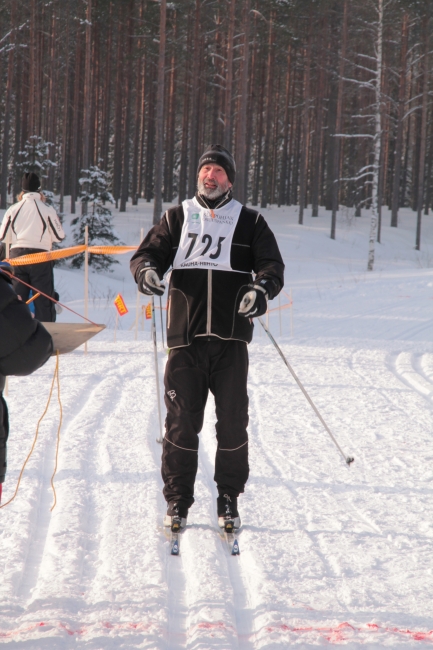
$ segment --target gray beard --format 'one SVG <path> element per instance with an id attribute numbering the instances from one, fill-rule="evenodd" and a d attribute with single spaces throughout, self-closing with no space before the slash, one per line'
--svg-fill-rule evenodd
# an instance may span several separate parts
<path id="1" fill-rule="evenodd" d="M 211 200 L 215 200 L 227 192 L 229 188 L 228 181 L 221 185 L 218 183 L 216 188 L 212 190 L 207 189 L 204 184 L 204 181 L 198 180 L 197 186 L 200 194 L 207 198 Z"/>

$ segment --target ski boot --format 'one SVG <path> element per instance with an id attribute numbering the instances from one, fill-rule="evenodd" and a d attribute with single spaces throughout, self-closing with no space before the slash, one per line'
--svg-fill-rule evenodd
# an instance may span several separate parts
<path id="1" fill-rule="evenodd" d="M 237 497 L 236 497 L 225 494 L 219 496 L 217 499 L 218 525 L 227 533 L 231 533 L 240 528 L 241 522 L 237 507 Z"/>
<path id="2" fill-rule="evenodd" d="M 173 501 L 168 503 L 167 513 L 164 518 L 164 526 L 170 528 L 172 532 L 179 532 L 186 527 L 187 521 L 188 509 L 177 502 Z"/>

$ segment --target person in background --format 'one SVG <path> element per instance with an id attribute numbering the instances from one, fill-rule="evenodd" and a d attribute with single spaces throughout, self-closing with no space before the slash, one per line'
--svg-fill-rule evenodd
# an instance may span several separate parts
<path id="1" fill-rule="evenodd" d="M 7 442 L 9 431 L 9 422 L 7 405 L 3 397 L 6 375 L 17 375 L 21 376 L 30 374 L 39 368 L 46 362 L 53 352 L 53 342 L 51 336 L 39 321 L 32 318 L 30 311 L 13 289 L 10 277 L 5 272 L 12 273 L 12 267 L 5 262 L 0 262 L 0 501 L 7 467 Z"/>
<path id="2" fill-rule="evenodd" d="M 30 172 L 24 174 L 22 178 L 22 191 L 18 197 L 18 202 L 11 206 L 5 213 L 0 230 L 0 241 L 4 241 L 10 231 L 11 237 L 10 259 L 30 254 L 51 251 L 53 242 L 61 242 L 66 237 L 59 219 L 54 209 L 46 204 L 43 195 L 40 191 L 40 180 L 36 173 Z M 14 266 L 14 275 L 13 286 L 16 292 L 24 302 L 28 301 L 30 289 L 18 280 L 23 281 L 55 299 L 53 267 L 52 260 L 39 263 L 19 266 Z M 44 322 L 55 322 L 56 316 L 55 303 L 41 295 L 34 302 L 36 320 Z"/>

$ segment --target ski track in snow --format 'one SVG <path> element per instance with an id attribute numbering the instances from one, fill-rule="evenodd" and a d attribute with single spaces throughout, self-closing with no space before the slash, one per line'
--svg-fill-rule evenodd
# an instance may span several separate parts
<path id="1" fill-rule="evenodd" d="M 170 555 L 170 543 L 166 541 L 163 545 L 165 576 L 167 587 L 167 626 L 164 637 L 166 643 L 165 647 L 180 650 L 186 647 L 189 613 L 186 595 L 186 578 L 184 568 L 183 543 L 186 531 L 180 536 L 180 556 L 175 557 Z M 162 535 L 169 541 L 170 535 L 168 531 L 163 530 L 162 521 L 167 508 L 162 493 L 163 482 L 159 475 L 158 525 Z M 162 445 L 156 442 L 152 445 L 155 464 L 159 471 L 161 461 Z M 164 390 L 162 379 L 165 365 L 159 364 L 159 375 L 161 379 L 161 400 L 163 400 Z M 155 430 L 154 438 L 158 437 Z"/>
<path id="2" fill-rule="evenodd" d="M 356 574 L 345 557 L 350 549 L 352 533 L 347 531 L 362 527 L 358 537 L 377 538 L 379 544 L 385 533 L 380 519 L 371 516 L 362 500 L 354 498 L 360 486 L 355 486 L 354 495 L 350 495 L 350 487 L 330 484 L 329 478 L 320 477 L 314 468 L 308 469 L 306 464 L 299 463 L 297 468 L 295 463 L 291 463 L 287 447 L 283 444 L 282 454 L 277 451 L 286 436 L 290 436 L 291 420 L 289 413 L 295 412 L 295 421 L 297 425 L 304 424 L 306 430 L 312 430 L 320 436 L 316 449 L 330 443 L 326 433 L 317 428 L 314 422 L 315 416 L 305 402 L 302 415 L 297 411 L 299 400 L 305 400 L 299 391 L 298 395 L 290 385 L 291 380 L 282 381 L 286 384 L 285 397 L 290 406 L 286 411 L 289 417 L 283 417 L 283 423 L 277 422 L 278 433 L 273 431 L 267 426 L 265 413 L 268 394 L 271 400 L 275 401 L 283 393 L 271 387 L 269 391 L 260 390 L 260 367 L 255 363 L 250 375 L 252 383 L 257 386 L 256 391 L 249 389 L 253 404 L 251 410 L 253 414 L 259 414 L 258 427 L 251 423 L 250 449 L 252 457 L 254 453 L 254 436 L 258 434 L 262 444 L 258 452 L 265 461 L 271 473 L 277 476 L 277 481 L 280 485 L 280 518 L 285 517 L 288 524 L 286 550 L 282 549 L 274 554 L 279 558 L 279 572 L 285 574 L 281 564 L 299 544 L 301 548 L 307 548 L 310 554 L 309 565 L 323 566 L 322 570 L 331 583 L 341 581 L 341 578 L 357 578 Z M 274 615 L 270 615 L 269 610 L 261 623 L 257 620 L 257 628 L 268 633 L 272 631 L 273 643 L 277 643 L 275 637 L 278 629 L 282 637 L 280 642 L 283 647 L 291 630 L 291 625 L 275 626 L 272 617 L 277 618 L 277 606 Z M 337 590 L 337 601 L 341 608 L 341 616 L 349 618 L 353 596 L 356 592 L 356 585 L 349 587 L 352 580 L 346 580 L 345 588 Z M 355 630 L 355 626 L 344 626 L 333 633 L 332 628 L 328 628 L 329 640 L 342 641 L 354 636 L 359 637 L 362 630 Z M 317 399 L 320 395 L 316 385 L 309 392 L 341 443 L 342 435 L 336 428 L 321 404 L 329 405 L 329 399 Z M 334 542 L 335 533 L 328 529 L 334 527 L 339 525 L 338 539 L 348 536 L 346 545 L 350 546 L 342 556 L 338 557 L 341 553 L 336 537 Z M 279 575 L 274 565 L 272 572 L 262 574 L 257 583 L 266 585 L 268 589 L 272 583 L 272 576 Z M 265 602 L 278 603 L 278 592 L 281 592 L 281 586 L 276 580 L 275 591 L 271 596 L 268 593 Z M 302 603 L 296 603 L 299 609 L 315 610 L 316 606 L 305 598 Z M 278 385 L 283 366 L 274 370 L 273 381 Z M 332 518 L 327 521 L 324 530 L 320 530 L 325 522 L 320 522 L 327 510 Z M 315 500 L 309 503 L 303 493 L 311 492 L 313 488 Z M 295 568 L 288 563 L 286 575 L 293 575 Z M 314 626 L 305 626 L 305 634 L 314 633 Z M 256 563 L 250 575 L 260 575 Z M 314 373 L 316 367 L 311 365 L 311 359 L 309 359 L 309 374 Z M 263 444 L 265 434 L 271 436 L 273 440 L 269 439 L 267 445 Z M 350 355 L 345 355 L 349 357 L 345 363 L 349 369 L 353 363 L 350 359 Z M 296 449 L 294 454 L 298 459 L 302 454 L 302 450 Z M 337 455 L 335 465 L 338 473 L 344 474 L 345 468 L 342 464 L 342 471 L 338 472 Z M 338 357 L 333 359 L 333 367 L 340 365 Z M 345 383 L 353 390 L 353 378 Z M 268 543 L 266 549 L 273 549 L 275 543 Z M 271 519 L 277 517 L 278 513 L 270 512 Z M 309 383 L 314 385 L 314 377 L 308 377 Z M 343 412 L 342 408 L 334 407 L 338 414 Z M 361 458 L 355 450 L 355 457 L 359 462 Z M 339 388 L 338 396 L 343 389 L 343 383 Z M 267 642 L 263 639 L 264 647 L 268 647 Z M 290 535 L 290 523 L 294 529 Z M 258 557 L 264 557 L 263 553 L 257 553 Z M 300 589 L 294 589 L 294 593 L 300 593 Z M 313 594 L 317 596 L 317 590 L 312 589 Z M 309 473 L 311 481 L 305 479 Z M 272 449 L 272 456 L 266 451 Z M 322 631 L 326 638 L 325 627 Z M 394 645 L 400 641 L 393 640 Z M 263 507 L 254 510 L 262 511 Z M 313 562 L 316 555 L 317 563 Z M 346 441 L 343 448 L 348 446 Z M 427 640 L 424 638 L 422 634 L 420 639 Z M 282 532 L 278 530 L 280 538 Z M 269 410 L 273 409 L 270 403 Z M 264 485 L 262 494 L 266 489 Z M 295 635 L 300 634 L 300 629 Z M 295 642 L 292 637 L 291 642 Z"/>
<path id="3" fill-rule="evenodd" d="M 210 497 L 209 516 L 214 533 L 219 560 L 221 564 L 221 578 L 228 591 L 226 618 L 228 622 L 224 625 L 229 631 L 233 630 L 232 639 L 227 638 L 227 643 L 231 643 L 230 647 L 248 650 L 255 647 L 251 640 L 254 636 L 254 619 L 245 571 L 245 562 L 242 550 L 242 531 L 237 534 L 241 551 L 241 556 L 230 556 L 226 542 L 219 533 L 216 505 L 216 500 L 218 495 L 213 478 L 216 447 L 214 401 L 212 395 L 210 394 L 203 431 L 201 435 L 201 441 L 199 453 L 200 462 L 203 469 L 203 477 Z"/>
<path id="4" fill-rule="evenodd" d="M 393 369 L 396 375 L 404 383 L 430 402 L 433 406 L 433 382 L 425 372 L 423 368 L 423 359 L 424 355 L 415 357 L 414 355 L 408 352 L 404 352 L 393 356 L 391 361 Z"/>
<path id="5" fill-rule="evenodd" d="M 135 647 L 147 635 L 149 648 L 164 630 L 167 613 L 167 591 L 161 569 L 163 553 L 153 505 L 159 499 L 158 468 L 151 449 L 157 446 L 154 406 L 146 412 L 143 408 L 143 392 L 149 391 L 149 378 L 142 375 L 143 355 L 123 354 L 117 349 L 115 354 L 106 353 L 98 354 L 92 387 L 77 369 L 77 357 L 61 358 L 60 372 L 66 366 L 82 387 L 69 406 L 67 395 L 63 396 L 65 415 L 56 485 L 58 504 L 50 516 L 51 495 L 48 488 L 52 465 L 44 474 L 44 485 L 39 490 L 43 496 L 38 504 L 39 526 L 36 537 L 29 543 L 22 584 L 14 590 L 23 633 L 12 631 L 10 619 L 1 617 L 4 638 L 32 637 L 44 630 L 44 647 L 75 647 L 83 642 L 86 647 L 100 647 L 101 637 L 107 637 L 101 646 L 110 648 L 110 637 L 126 639 L 114 647 Z M 19 507 L 23 496 L 20 492 L 16 501 L 8 507 Z M 37 648 L 33 638 L 22 646 Z M 79 353 L 78 359 L 84 367 L 86 359 Z M 125 426 L 130 433 L 125 440 Z"/>

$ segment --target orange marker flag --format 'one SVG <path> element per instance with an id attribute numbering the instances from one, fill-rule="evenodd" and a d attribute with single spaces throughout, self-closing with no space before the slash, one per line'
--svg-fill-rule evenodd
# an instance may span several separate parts
<path id="1" fill-rule="evenodd" d="M 145 311 L 146 317 L 146 319 L 151 319 L 152 317 L 152 305 L 150 300 L 146 307 Z"/>
<path id="2" fill-rule="evenodd" d="M 114 300 L 114 304 L 120 316 L 122 316 L 128 313 L 128 310 L 121 294 L 118 294 Z"/>

